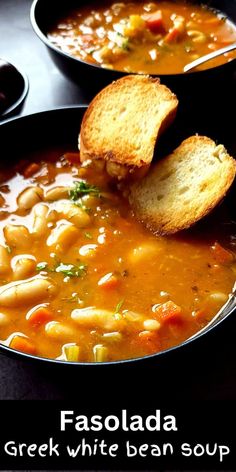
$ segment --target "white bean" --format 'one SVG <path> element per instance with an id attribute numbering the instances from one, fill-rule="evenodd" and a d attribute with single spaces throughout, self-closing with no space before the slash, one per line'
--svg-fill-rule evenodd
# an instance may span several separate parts
<path id="1" fill-rule="evenodd" d="M 70 222 L 74 224 L 77 228 L 83 228 L 89 225 L 91 221 L 91 219 L 89 215 L 82 209 L 76 205 L 72 203 L 68 203 L 60 202 L 56 207 L 56 211 L 62 216 Z"/>
<path id="2" fill-rule="evenodd" d="M 36 187 L 30 187 L 25 190 L 19 195 L 17 203 L 18 203 L 18 208 L 21 210 L 28 210 L 30 209 L 36 204 L 43 200 L 44 196 L 43 191 L 39 186 L 34 186 Z"/>
<path id="3" fill-rule="evenodd" d="M 70 327 L 60 322 L 54 321 L 50 321 L 52 322 L 47 323 L 45 327 L 45 331 L 46 333 L 50 338 L 63 341 L 69 339 L 75 335 L 75 331 Z"/>
<path id="4" fill-rule="evenodd" d="M 7 225 L 4 229 L 4 234 L 7 244 L 11 247 L 18 249 L 26 249 L 30 247 L 32 243 L 31 235 L 26 227 L 22 225 Z"/>
<path id="5" fill-rule="evenodd" d="M 82 246 L 79 250 L 79 252 L 80 256 L 89 257 L 89 258 L 94 256 L 96 255 L 96 251 L 98 247 L 98 245 L 94 244 L 89 244 Z"/>
<path id="6" fill-rule="evenodd" d="M 119 332 L 108 332 L 110 333 L 105 333 L 103 334 L 103 338 L 107 341 L 114 342 L 121 341 L 122 337 L 122 334 Z"/>
<path id="7" fill-rule="evenodd" d="M 98 309 L 91 307 L 86 308 L 78 309 L 73 310 L 71 314 L 71 318 L 78 324 L 84 327 L 89 328 L 94 328 L 98 327 L 107 331 L 115 331 L 124 328 L 125 324 L 125 320 L 119 315 L 111 311 Z"/>
<path id="8" fill-rule="evenodd" d="M 17 256 L 13 259 L 12 264 L 13 272 L 13 276 L 14 280 L 21 280 L 29 277 L 32 276 L 35 271 L 36 267 L 36 261 L 34 257 L 32 256 L 22 255 L 24 256 Z"/>
<path id="9" fill-rule="evenodd" d="M 56 200 L 68 198 L 70 187 L 57 186 L 48 190 L 45 195 L 45 199 L 48 201 L 54 201 Z"/>
<path id="10" fill-rule="evenodd" d="M 79 231 L 74 225 L 70 224 L 62 224 L 53 229 L 50 235 L 47 240 L 47 245 L 57 250 L 65 251 L 76 241 L 79 236 Z"/>
<path id="11" fill-rule="evenodd" d="M 0 288 L 0 305 L 5 306 L 11 308 L 16 308 L 20 305 L 29 305 L 32 303 L 36 303 L 55 296 L 57 291 L 57 288 L 52 280 L 48 278 L 34 278 L 24 281 L 10 283 Z"/>
<path id="12" fill-rule="evenodd" d="M 151 331 L 155 331 L 160 329 L 161 325 L 157 320 L 153 319 L 146 319 L 143 324 L 145 330 Z"/>
<path id="13" fill-rule="evenodd" d="M 8 273 L 9 272 L 11 268 L 10 267 L 10 259 L 9 254 L 6 247 L 0 245 L 0 275 L 4 275 Z"/>
<path id="14" fill-rule="evenodd" d="M 34 218 L 33 223 L 32 234 L 38 237 L 38 238 L 44 236 L 48 228 L 47 227 L 47 222 L 48 206 L 44 204 L 40 203 L 35 206 L 33 210 Z"/>
<path id="15" fill-rule="evenodd" d="M 131 251 L 128 256 L 129 262 L 133 264 L 139 263 L 144 261 L 147 259 L 158 257 L 159 254 L 162 250 L 162 246 L 157 243 L 159 242 L 154 242 L 152 243 L 144 243 L 137 247 L 131 250 Z"/>

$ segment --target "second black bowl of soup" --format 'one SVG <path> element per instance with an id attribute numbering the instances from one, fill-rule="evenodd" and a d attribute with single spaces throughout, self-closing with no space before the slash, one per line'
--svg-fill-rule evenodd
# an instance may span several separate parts
<path id="1" fill-rule="evenodd" d="M 186 76 L 183 72 L 184 65 L 203 55 L 223 47 L 236 41 L 236 1 L 228 2 L 216 0 L 208 2 L 206 7 L 199 2 L 171 1 L 151 2 L 123 2 L 115 3 L 110 1 L 99 4 L 95 2 L 89 4 L 72 0 L 64 4 L 53 1 L 49 3 L 44 0 L 35 0 L 31 9 L 31 19 L 34 30 L 48 48 L 53 60 L 64 73 L 79 83 L 90 83 L 90 87 L 99 88 L 99 83 L 104 84 L 113 80 L 126 73 L 144 73 L 160 76 L 164 82 L 182 84 L 186 80 Z M 236 53 L 232 52 L 211 61 L 187 76 L 188 83 L 190 78 L 213 78 L 225 73 L 234 69 Z"/>
<path id="2" fill-rule="evenodd" d="M 92 169 L 80 166 L 77 139 L 81 121 L 85 107 L 49 111 L 10 121 L 0 126 L 1 147 L 3 154 L 8 156 L 7 162 L 2 162 L 0 193 L 1 202 L 0 255 L 1 285 L 0 294 L 0 347 L 3 352 L 54 364 L 107 365 L 149 362 L 159 363 L 161 359 L 181 352 L 210 330 L 231 313 L 235 305 L 234 297 L 229 299 L 235 280 L 235 252 L 234 229 L 229 202 L 217 210 L 216 214 L 193 229 L 172 237 L 156 237 L 136 221 L 127 202 L 119 193 L 101 168 Z M 160 145 L 158 155 L 164 150 L 167 141 L 172 146 L 195 130 L 195 124 L 189 122 L 188 130 L 177 120 L 177 128 L 172 128 Z M 227 137 L 221 128 L 216 126 L 213 138 L 224 141 Z M 216 319 L 213 317 L 226 304 Z"/>

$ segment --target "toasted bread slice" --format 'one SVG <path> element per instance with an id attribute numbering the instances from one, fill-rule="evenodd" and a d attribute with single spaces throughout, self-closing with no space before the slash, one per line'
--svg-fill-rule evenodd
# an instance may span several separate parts
<path id="1" fill-rule="evenodd" d="M 229 156 L 223 145 L 217 145 L 209 138 L 202 136 L 192 136 L 181 143 L 179 147 L 171 154 L 157 163 L 149 172 L 143 180 L 131 186 L 129 200 L 138 218 L 156 234 L 170 234 L 188 228 L 209 213 L 222 199 L 234 180 L 236 169 L 234 159 Z"/>
<path id="2" fill-rule="evenodd" d="M 82 162 L 95 159 L 101 159 L 121 165 L 137 168 L 150 164 L 152 160 L 156 141 L 161 132 L 174 120 L 178 103 L 177 97 L 165 86 L 160 84 L 159 79 L 154 79 L 148 76 L 140 75 L 128 75 L 114 82 L 102 90 L 93 100 L 89 106 L 83 118 L 79 138 L 80 156 Z"/>

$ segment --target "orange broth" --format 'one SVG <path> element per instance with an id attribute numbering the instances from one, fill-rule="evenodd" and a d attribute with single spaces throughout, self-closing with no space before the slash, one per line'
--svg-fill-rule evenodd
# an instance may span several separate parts
<path id="1" fill-rule="evenodd" d="M 149 355 L 178 345 L 205 326 L 227 300 L 235 281 L 234 224 L 227 220 L 225 225 L 211 225 L 173 237 L 159 237 L 152 234 L 136 220 L 128 203 L 120 194 L 103 170 L 80 167 L 78 154 L 45 151 L 39 160 L 32 156 L 16 166 L 13 170 L 1 172 L 0 197 L 1 201 L 0 242 L 0 338 L 2 343 L 18 350 L 42 357 L 85 362 L 113 361 Z M 44 293 L 30 284 L 36 280 L 40 284 L 42 280 L 49 284 Z M 70 232 L 66 235 L 59 232 L 62 226 Z M 43 221 L 36 220 L 36 216 L 41 214 L 43 206 Z M 38 189 L 33 202 L 31 192 Z"/>
<path id="2" fill-rule="evenodd" d="M 128 2 L 93 4 L 79 7 L 66 16 L 60 19 L 48 33 L 48 37 L 52 43 L 63 51 L 84 61 L 107 68 L 128 72 L 155 74 L 174 74 L 183 72 L 185 65 L 202 56 L 223 47 L 236 41 L 236 26 L 221 14 L 204 6 L 194 4 L 182 0 L 178 1 Z M 236 57 L 236 52 L 230 52 L 198 67 L 201 69 L 214 67 L 227 62 Z"/>

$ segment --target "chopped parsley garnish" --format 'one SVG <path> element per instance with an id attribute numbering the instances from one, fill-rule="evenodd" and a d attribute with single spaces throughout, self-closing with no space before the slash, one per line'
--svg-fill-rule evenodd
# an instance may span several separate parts
<path id="1" fill-rule="evenodd" d="M 69 191 L 69 197 L 72 201 L 76 202 L 79 198 L 85 195 L 92 195 L 98 197 L 100 197 L 100 191 L 98 187 L 94 185 L 91 185 L 86 182 L 82 180 L 80 181 L 76 181 L 75 180 L 74 185 Z"/>
<path id="2" fill-rule="evenodd" d="M 49 267 L 47 262 L 41 262 L 37 264 L 36 269 L 38 271 L 42 271 L 44 270 L 48 272 L 54 272 L 61 273 L 66 276 L 71 277 L 81 277 L 85 275 L 86 273 L 86 266 L 82 264 L 78 265 L 70 264 L 66 264 L 61 262 L 57 262 L 53 269 Z"/>
<path id="3" fill-rule="evenodd" d="M 76 294 L 72 294 L 71 297 L 68 297 L 62 298 L 62 301 L 65 301 L 69 303 L 78 303 L 79 301 L 79 297 L 77 293 Z"/>
<path id="4" fill-rule="evenodd" d="M 122 42 L 121 46 L 124 51 L 130 51 L 130 46 L 129 39 L 127 38 Z"/>
<path id="5" fill-rule="evenodd" d="M 130 42 L 129 38 L 125 37 L 124 35 L 119 32 L 116 32 L 117 39 L 116 41 L 117 45 L 125 51 L 130 51 Z"/>
<path id="6" fill-rule="evenodd" d="M 86 238 L 91 240 L 93 237 L 91 233 L 87 232 L 85 232 L 84 235 Z"/>
<path id="7" fill-rule="evenodd" d="M 79 266 L 72 264 L 65 264 L 61 262 L 55 269 L 55 272 L 60 273 L 61 273 L 66 276 L 71 277 L 81 277 L 85 275 L 86 271 L 86 266 L 82 264 L 79 265 Z"/>
<path id="8" fill-rule="evenodd" d="M 115 314 L 119 313 L 122 306 L 124 302 L 124 299 L 120 300 L 120 301 L 117 305 L 115 309 Z"/>
<path id="9" fill-rule="evenodd" d="M 48 270 L 48 263 L 46 262 L 41 262 L 37 264 L 36 269 L 38 271 Z"/>

